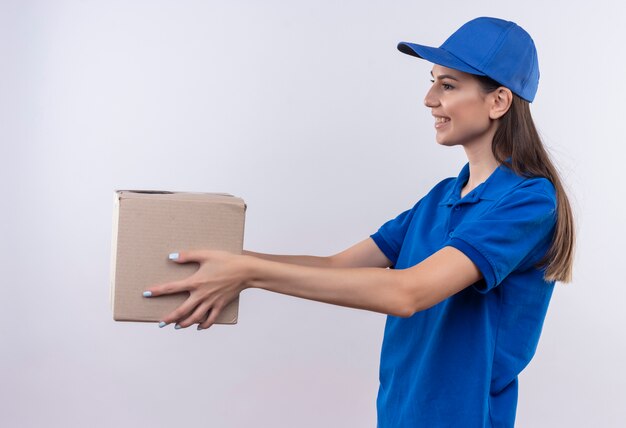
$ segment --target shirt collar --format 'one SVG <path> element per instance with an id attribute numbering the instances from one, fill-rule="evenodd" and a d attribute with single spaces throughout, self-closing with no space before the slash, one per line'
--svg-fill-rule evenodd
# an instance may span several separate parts
<path id="1" fill-rule="evenodd" d="M 441 206 L 445 205 L 450 206 L 460 201 L 462 203 L 475 203 L 481 200 L 497 200 L 511 189 L 526 179 L 518 175 L 503 163 L 498 166 L 486 180 L 462 198 L 460 196 L 461 190 L 467 182 L 469 178 L 469 161 L 464 166 L 448 191 L 439 204 Z"/>

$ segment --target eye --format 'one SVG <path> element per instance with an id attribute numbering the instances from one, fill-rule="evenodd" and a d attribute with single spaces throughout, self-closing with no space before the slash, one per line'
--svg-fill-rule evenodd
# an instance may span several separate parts
<path id="1" fill-rule="evenodd" d="M 449 90 L 454 88 L 455 87 L 447 83 L 442 83 L 442 88 L 443 86 L 444 90 Z M 429 81 L 432 83 L 436 82 L 432 79 Z"/>

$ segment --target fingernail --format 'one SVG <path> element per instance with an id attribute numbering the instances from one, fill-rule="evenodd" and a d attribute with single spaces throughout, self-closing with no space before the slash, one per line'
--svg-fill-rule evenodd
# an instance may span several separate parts
<path id="1" fill-rule="evenodd" d="M 175 324 L 175 329 L 181 329 L 182 328 L 179 324 Z"/>
<path id="2" fill-rule="evenodd" d="M 152 297 L 152 292 L 148 291 L 144 291 L 143 293 L 143 297 Z"/>
<path id="3" fill-rule="evenodd" d="M 160 329 L 161 328 L 162 328 L 166 326 L 168 324 L 165 322 L 161 321 L 161 323 L 160 321 L 158 325 Z"/>
<path id="4" fill-rule="evenodd" d="M 168 257 L 170 261 L 171 260 L 177 260 L 179 257 L 179 253 L 177 252 L 173 253 L 170 253 Z"/>

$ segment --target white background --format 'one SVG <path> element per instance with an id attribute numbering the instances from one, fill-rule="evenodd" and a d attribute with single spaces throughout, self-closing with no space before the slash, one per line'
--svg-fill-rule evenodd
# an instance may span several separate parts
<path id="1" fill-rule="evenodd" d="M 438 46 L 458 27 L 476 16 L 494 16 L 516 21 L 532 35 L 538 47 L 541 80 L 532 110 L 536 123 L 567 184 L 579 227 L 574 283 L 557 285 L 536 357 L 521 375 L 517 423 L 519 427 L 619 427 L 626 419 L 624 250 L 622 165 L 626 62 L 622 42 L 626 38 L 620 2 L 538 1 L 421 2 L 417 1 L 0 1 L 0 181 L 2 188 L 0 334 L 0 425 L 4 427 L 375 427 L 375 403 L 384 316 L 255 290 L 242 293 L 239 325 L 213 327 L 207 331 L 159 329 L 154 324 L 113 323 L 109 305 L 109 268 L 113 189 L 132 188 L 227 192 L 244 198 L 248 205 L 245 248 L 270 253 L 330 255 L 374 233 L 381 224 L 411 206 L 442 178 L 456 176 L 466 160 L 462 149 L 437 146 L 432 118 L 422 102 L 429 84 L 431 64 L 396 51 L 399 40 Z"/>

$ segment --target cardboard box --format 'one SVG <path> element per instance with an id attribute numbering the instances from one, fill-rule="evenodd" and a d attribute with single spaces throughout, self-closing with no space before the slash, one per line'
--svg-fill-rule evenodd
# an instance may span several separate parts
<path id="1" fill-rule="evenodd" d="M 197 263 L 179 264 L 168 259 L 170 253 L 182 250 L 197 249 L 218 249 L 240 254 L 243 249 L 243 237 L 246 206 L 243 200 L 228 194 L 130 190 L 119 190 L 114 193 L 114 207 L 111 268 L 111 301 L 114 321 L 138 321 L 157 322 L 184 302 L 189 293 L 146 298 L 141 295 L 148 286 L 185 278 L 193 274 L 199 268 Z M 216 322 L 220 324 L 236 324 L 238 316 L 239 297 L 223 309 Z"/>

